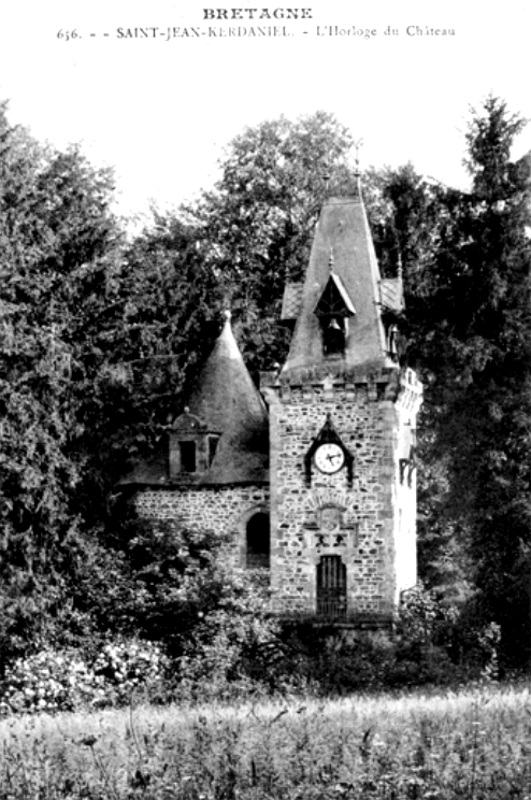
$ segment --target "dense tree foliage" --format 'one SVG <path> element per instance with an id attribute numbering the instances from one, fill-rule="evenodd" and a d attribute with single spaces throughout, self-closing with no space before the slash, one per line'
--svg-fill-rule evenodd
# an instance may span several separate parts
<path id="1" fill-rule="evenodd" d="M 94 503 L 94 495 L 105 500 L 117 479 L 124 474 L 129 460 L 149 451 L 164 434 L 170 419 L 180 411 L 180 397 L 183 389 L 217 333 L 216 314 L 219 308 L 219 290 L 193 230 L 174 219 L 155 216 L 152 227 L 121 247 L 120 254 L 104 270 L 105 300 L 96 291 L 85 298 L 83 327 L 85 334 L 83 359 L 91 363 L 91 392 L 84 392 L 79 411 L 84 433 L 79 443 L 89 461 L 82 494 L 87 504 L 86 512 L 95 520 L 104 521 L 110 509 Z"/>
<path id="2" fill-rule="evenodd" d="M 355 185 L 351 135 L 333 116 L 320 112 L 293 122 L 281 118 L 246 130 L 228 146 L 219 183 L 177 216 L 154 214 L 152 225 L 128 242 L 110 211 L 112 175 L 90 166 L 74 146 L 63 153 L 39 145 L 24 131 L 9 124 L 4 105 L 0 108 L 0 645 L 5 656 L 50 642 L 68 643 L 111 630 L 157 638 L 179 654 L 195 629 L 204 658 L 217 658 L 226 647 L 220 628 L 251 649 L 262 634 L 245 625 L 257 616 L 246 590 L 211 560 L 216 549 L 209 534 L 141 525 L 126 514 L 115 482 L 129 461 L 158 444 L 218 330 L 219 311 L 230 305 L 239 341 L 251 370 L 269 369 L 286 354 L 287 337 L 278 322 L 284 283 L 300 278 L 308 257 L 314 225 L 324 196 L 351 191 Z M 524 124 L 496 98 L 490 98 L 472 115 L 467 137 L 471 191 L 459 192 L 422 178 L 410 164 L 399 169 L 369 170 L 364 179 L 364 194 L 382 271 L 387 277 L 402 271 L 406 291 L 405 359 L 420 372 L 426 391 L 419 443 L 420 556 L 423 576 L 450 598 L 474 597 L 474 612 L 481 624 L 494 620 L 502 626 L 505 649 L 515 664 L 529 643 L 531 344 L 530 306 L 530 173 L 528 160 L 511 163 L 511 143 Z M 177 636 L 168 619 L 178 620 L 182 635 Z M 231 670 L 240 662 L 231 650 Z"/>
<path id="3" fill-rule="evenodd" d="M 509 113 L 503 101 L 490 97 L 479 112 L 473 112 L 467 135 L 468 165 L 472 181 L 470 193 L 460 192 L 424 182 L 409 168 L 385 175 L 382 196 L 391 204 L 383 221 L 384 240 L 395 243 L 406 281 L 408 361 L 420 371 L 426 387 L 420 451 L 425 463 L 421 475 L 421 552 L 427 560 L 427 574 L 442 583 L 450 579 L 479 588 L 478 604 L 484 617 L 501 623 L 506 648 L 516 658 L 529 648 L 529 556 L 531 480 L 529 455 L 531 410 L 530 380 L 531 360 L 531 305 L 529 272 L 531 261 L 531 188 L 528 159 L 513 164 L 510 159 L 511 145 L 525 123 Z"/>
<path id="4" fill-rule="evenodd" d="M 444 324 L 441 309 L 436 331 L 445 351 L 438 357 L 444 368 L 431 384 L 441 406 L 435 423 L 439 442 L 448 452 L 450 483 L 449 499 L 455 515 L 466 521 L 470 536 L 475 581 L 480 591 L 484 615 L 501 622 L 505 647 L 515 655 L 529 649 L 529 553 L 531 526 L 531 311 L 530 271 L 531 261 L 531 185 L 525 161 L 518 165 L 510 163 L 510 149 L 515 136 L 523 127 L 522 120 L 509 114 L 503 102 L 489 97 L 482 114 L 474 114 L 467 135 L 472 192 L 462 200 L 455 233 L 449 247 L 434 259 L 436 270 L 450 276 L 453 286 L 444 286 Z"/>
<path id="5" fill-rule="evenodd" d="M 283 117 L 247 129 L 230 143 L 221 166 L 222 176 L 213 190 L 204 193 L 199 203 L 187 209 L 189 216 L 200 229 L 204 240 L 209 244 L 208 260 L 212 263 L 226 304 L 230 306 L 246 359 L 252 370 L 269 369 L 284 357 L 287 340 L 284 331 L 278 326 L 283 290 L 286 280 L 299 280 L 306 265 L 313 231 L 323 200 L 329 190 L 340 191 L 353 187 L 353 176 L 348 161 L 352 140 L 348 131 L 330 114 L 318 112 L 292 122 Z"/>
<path id="6" fill-rule="evenodd" d="M 54 615 L 64 614 L 77 560 L 70 558 L 75 547 L 82 547 L 78 516 L 75 510 L 76 491 L 82 476 L 82 464 L 72 451 L 79 432 L 76 397 L 78 382 L 85 374 L 79 359 L 78 344 L 83 335 L 81 311 L 94 266 L 112 250 L 117 230 L 107 207 L 112 185 L 109 173 L 92 169 L 74 147 L 62 154 L 36 144 L 24 130 L 9 126 L 4 106 L 0 107 L 0 483 L 1 487 L 0 512 L 1 539 L 0 576 L 2 591 L 1 635 L 5 652 L 18 641 L 17 637 L 38 639 L 38 631 L 53 624 Z"/>
<path id="7" fill-rule="evenodd" d="M 0 260 L 0 481 L 2 488 L 0 503 L 0 648 L 4 659 L 30 648 L 67 644 L 99 638 L 107 629 L 132 633 L 132 619 L 137 633 L 161 639 L 158 619 L 170 609 L 171 599 L 180 591 L 180 606 L 192 605 L 208 584 L 214 597 L 230 591 L 231 582 L 215 578 L 216 570 L 194 571 L 194 553 L 186 551 L 178 530 L 173 532 L 173 552 L 188 553 L 187 571 L 164 570 L 168 557 L 167 540 L 145 527 L 144 565 L 139 566 L 140 538 L 133 521 L 127 525 L 113 489 L 129 458 L 145 452 L 164 434 L 169 419 L 180 410 L 180 392 L 218 329 L 210 322 L 220 305 L 217 287 L 194 230 L 171 218 L 155 217 L 153 227 L 128 244 L 111 213 L 112 175 L 92 168 L 75 147 L 63 153 L 39 146 L 25 131 L 9 125 L 3 106 L 0 117 L 0 237 L 3 245 Z M 146 583 L 150 559 L 164 580 L 158 596 L 153 581 Z M 156 614 L 148 592 L 165 601 Z M 188 574 L 196 575 L 195 589 Z"/>

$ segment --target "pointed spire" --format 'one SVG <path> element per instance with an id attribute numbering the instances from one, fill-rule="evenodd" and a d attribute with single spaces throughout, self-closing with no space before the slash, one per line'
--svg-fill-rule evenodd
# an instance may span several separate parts
<path id="1" fill-rule="evenodd" d="M 288 356 L 280 378 L 297 380 L 305 376 L 320 374 L 330 369 L 331 358 L 337 374 L 364 373 L 393 366 L 386 355 L 386 341 L 380 306 L 380 276 L 363 200 L 359 197 L 329 198 L 323 206 L 316 232 L 302 292 L 302 299 Z M 324 319 L 320 301 L 331 278 L 338 285 L 340 294 L 345 297 L 345 307 L 354 309 L 345 332 L 345 346 L 343 352 L 325 352 L 323 333 Z"/>

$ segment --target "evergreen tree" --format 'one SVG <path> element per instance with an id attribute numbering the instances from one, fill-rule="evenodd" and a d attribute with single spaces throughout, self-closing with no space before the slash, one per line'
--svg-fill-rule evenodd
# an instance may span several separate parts
<path id="1" fill-rule="evenodd" d="M 531 411 L 530 376 L 531 364 L 530 269 L 531 186 L 526 158 L 515 165 L 509 158 L 513 141 L 525 123 L 509 113 L 504 102 L 490 96 L 480 111 L 473 114 L 467 135 L 468 164 L 473 188 L 468 194 L 434 186 L 415 197 L 412 178 L 402 186 L 396 178 L 386 185 L 387 197 L 392 196 L 393 219 L 405 272 L 409 362 L 420 370 L 425 386 L 425 407 L 420 423 L 431 432 L 420 443 L 430 476 L 440 475 L 424 498 L 431 515 L 425 522 L 421 547 L 440 565 L 452 555 L 470 570 L 468 577 L 478 589 L 477 612 L 485 621 L 496 620 L 502 627 L 504 648 L 508 658 L 516 662 L 526 655 L 529 638 L 529 554 L 531 480 L 529 455 Z"/>
<path id="2" fill-rule="evenodd" d="M 81 476 L 81 462 L 72 456 L 72 446 L 80 430 L 74 383 L 85 376 L 79 361 L 78 343 L 83 335 L 79 314 L 83 306 L 87 277 L 108 251 L 115 235 L 115 224 L 107 208 L 112 184 L 108 172 L 93 170 L 74 147 L 62 154 L 38 145 L 25 131 L 8 123 L 5 104 L 0 107 L 0 486 L 0 586 L 1 598 L 0 634 L 3 656 L 25 641 L 38 640 L 38 636 L 69 608 L 68 589 L 75 571 L 75 553 L 85 548 L 75 509 L 76 492 Z"/>
<path id="3" fill-rule="evenodd" d="M 457 366 L 448 341 L 450 317 L 454 307 L 454 300 L 448 300 L 456 279 L 452 272 L 450 254 L 454 245 L 458 249 L 461 235 L 459 225 L 467 195 L 418 175 L 411 163 L 396 169 L 370 170 L 364 189 L 377 254 L 383 274 L 395 275 L 402 270 L 406 311 L 398 321 L 404 362 L 419 372 L 424 384 L 424 401 L 418 420 L 418 512 L 417 523 L 419 579 L 449 601 L 464 601 L 472 592 L 472 574 L 466 538 L 467 521 L 453 515 L 449 497 L 448 452 L 436 431 L 436 421 L 445 408 L 447 391 L 453 391 Z"/>
<path id="4" fill-rule="evenodd" d="M 462 317 L 455 321 L 452 345 L 457 357 L 459 391 L 450 396 L 439 430 L 451 449 L 452 502 L 469 524 L 476 577 L 484 614 L 501 624 L 506 655 L 517 662 L 529 651 L 529 561 L 531 525 L 531 299 L 530 275 L 531 257 L 531 183 L 524 165 L 510 162 L 511 144 L 524 125 L 522 119 L 509 113 L 504 102 L 490 96 L 481 114 L 474 114 L 467 136 L 469 156 L 468 165 L 473 181 L 472 193 L 464 209 L 459 284 L 470 305 L 461 304 Z"/>

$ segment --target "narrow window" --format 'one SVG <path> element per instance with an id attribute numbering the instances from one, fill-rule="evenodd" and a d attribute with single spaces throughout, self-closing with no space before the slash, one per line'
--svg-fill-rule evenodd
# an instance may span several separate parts
<path id="1" fill-rule="evenodd" d="M 269 517 L 266 513 L 258 512 L 251 517 L 247 523 L 246 530 L 246 567 L 249 569 L 269 569 L 270 565 L 270 522 Z"/>
<path id="2" fill-rule="evenodd" d="M 219 437 L 215 436 L 210 436 L 208 439 L 208 452 L 209 466 L 212 464 L 216 453 Z"/>
<path id="3" fill-rule="evenodd" d="M 323 556 L 317 566 L 317 614 L 335 619 L 345 619 L 347 606 L 346 599 L 346 567 L 343 563 L 340 556 Z"/>
<path id="4" fill-rule="evenodd" d="M 181 472 L 188 473 L 194 473 L 196 470 L 196 442 L 185 441 L 179 442 L 180 452 L 180 456 Z"/>
<path id="5" fill-rule="evenodd" d="M 398 360 L 398 330 L 397 325 L 393 324 L 388 327 L 387 332 L 387 350 L 389 357 L 396 361 Z"/>

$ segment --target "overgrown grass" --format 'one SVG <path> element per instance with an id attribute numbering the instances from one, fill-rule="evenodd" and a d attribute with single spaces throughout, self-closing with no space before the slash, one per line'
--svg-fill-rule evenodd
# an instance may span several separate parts
<path id="1" fill-rule="evenodd" d="M 249 800 L 333 798 L 446 799 L 531 798 L 531 692 L 527 687 L 475 689 L 441 696 L 357 697 L 335 701 L 300 701 L 224 707 L 146 707 L 86 714 L 8 718 L 0 723 L 0 796 L 2 800 L 23 798 L 122 799 L 135 797 L 180 800 Z"/>

